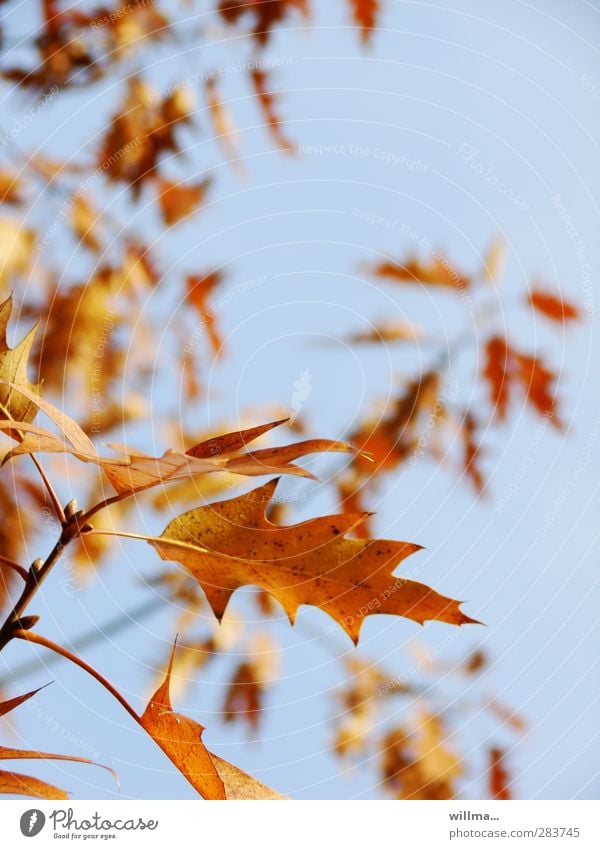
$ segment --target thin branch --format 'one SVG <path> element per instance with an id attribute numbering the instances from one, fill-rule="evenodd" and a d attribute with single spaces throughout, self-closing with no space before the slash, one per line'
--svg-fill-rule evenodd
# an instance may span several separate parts
<path id="1" fill-rule="evenodd" d="M 46 489 L 53 505 L 57 517 L 63 525 L 66 521 L 65 515 L 55 490 L 37 458 L 34 454 L 30 454 L 31 459 L 40 475 Z M 7 419 L 12 419 L 13 417 L 5 406 L 0 403 L 0 410 Z M 22 432 L 17 428 L 14 430 L 23 436 Z"/>
<path id="2" fill-rule="evenodd" d="M 42 646 L 52 651 L 75 664 L 92 676 L 114 697 L 136 722 L 140 722 L 140 717 L 118 690 L 92 666 L 67 649 L 39 634 L 27 630 L 16 629 L 13 633 L 14 637 L 34 644 Z"/>
<path id="3" fill-rule="evenodd" d="M 102 500 L 92 507 L 82 515 L 81 520 L 82 524 L 88 522 L 95 515 L 102 510 L 114 504 L 122 501 L 135 495 L 137 493 L 131 492 L 125 492 L 123 493 L 119 493 Z"/>
<path id="4" fill-rule="evenodd" d="M 9 558 L 8 558 L 0 554 L 0 562 L 12 569 L 21 576 L 26 583 L 29 578 L 29 574 L 27 569 Z"/>
<path id="5" fill-rule="evenodd" d="M 160 540 L 160 538 L 152 536 L 143 535 L 130 532 L 99 529 L 94 528 L 94 529 L 85 532 L 84 536 L 113 536 L 146 541 Z M 85 518 L 87 522 L 87 514 Z"/>
<path id="6" fill-rule="evenodd" d="M 57 517 L 61 524 L 65 524 L 66 520 L 65 514 L 59 499 L 51 483 L 39 461 L 35 455 L 31 454 L 30 456 L 40 475 L 54 508 Z"/>

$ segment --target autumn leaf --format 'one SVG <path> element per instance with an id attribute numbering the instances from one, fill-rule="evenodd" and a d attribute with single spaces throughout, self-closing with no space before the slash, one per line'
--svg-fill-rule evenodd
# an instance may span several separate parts
<path id="1" fill-rule="evenodd" d="M 466 290 L 472 283 L 471 277 L 456 270 L 447 258 L 439 252 L 435 253 L 423 261 L 415 256 L 409 257 L 405 262 L 383 261 L 370 269 L 375 276 L 382 278 L 388 278 L 396 282 L 418 284 L 460 290 Z"/>
<path id="2" fill-rule="evenodd" d="M 253 17 L 253 35 L 257 42 L 262 46 L 266 45 L 270 37 L 272 29 L 278 24 L 284 21 L 290 11 L 297 9 L 306 17 L 308 13 L 308 5 L 307 0 L 257 0 L 220 0 L 219 7 L 219 13 L 228 24 L 235 24 L 246 16 Z"/>
<path id="3" fill-rule="evenodd" d="M 21 695 L 0 702 L 0 716 L 3 716 L 28 700 L 34 696 L 44 688 L 47 684 Z"/>
<path id="4" fill-rule="evenodd" d="M 407 557 L 422 548 L 416 544 L 392 541 L 345 539 L 346 534 L 365 519 L 364 515 L 328 516 L 285 527 L 274 526 L 266 519 L 265 512 L 273 497 L 277 483 L 276 479 L 240 497 L 191 510 L 170 522 L 159 538 L 148 538 L 163 559 L 182 563 L 201 585 L 217 618 L 221 619 L 234 590 L 250 584 L 268 590 L 281 604 L 293 625 L 299 605 L 306 604 L 317 606 L 333 617 L 356 644 L 364 617 L 376 613 L 400 615 L 420 623 L 432 618 L 458 625 L 476 621 L 460 611 L 459 602 L 442 596 L 423 584 L 393 576 L 392 570 Z"/>
<path id="5" fill-rule="evenodd" d="M 403 342 L 418 342 L 422 337 L 422 333 L 418 327 L 407 322 L 391 320 L 385 320 L 380 323 L 376 324 L 367 330 L 356 332 L 347 336 L 344 340 L 349 344 L 386 343 Z"/>
<path id="6" fill-rule="evenodd" d="M 144 183 L 156 176 L 161 155 L 165 152 L 177 152 L 176 130 L 178 126 L 190 122 L 190 114 L 194 105 L 190 98 L 189 90 L 178 88 L 166 97 L 162 96 L 138 77 L 131 77 L 128 82 L 126 97 L 120 110 L 114 117 L 101 146 L 98 156 L 98 166 L 111 181 L 123 181 L 129 184 L 134 199 L 138 198 Z"/>
<path id="7" fill-rule="evenodd" d="M 36 236 L 34 231 L 24 226 L 22 222 L 12 218 L 2 217 L 0 221 L 0 284 L 3 289 L 5 284 L 14 278 L 25 274 L 29 269 Z"/>
<path id="8" fill-rule="evenodd" d="M 262 70 L 256 67 L 251 70 L 250 75 L 254 90 L 272 137 L 277 146 L 282 150 L 289 153 L 295 150 L 295 146 L 288 140 L 283 131 L 281 125 L 281 120 L 276 110 L 274 94 L 268 89 L 268 75 Z"/>
<path id="9" fill-rule="evenodd" d="M 71 223 L 74 232 L 78 239 L 87 247 L 94 252 L 99 252 L 101 249 L 101 243 L 98 237 L 99 221 L 99 216 L 92 204 L 87 198 L 80 193 L 76 193 L 73 198 L 71 209 Z"/>
<path id="10" fill-rule="evenodd" d="M 505 420 L 510 396 L 510 379 L 509 375 L 510 357 L 510 350 L 505 338 L 500 336 L 492 336 L 485 345 L 485 362 L 483 376 L 489 385 L 490 403 L 497 418 L 501 420 Z"/>
<path id="11" fill-rule="evenodd" d="M 515 359 L 515 378 L 520 383 L 527 400 L 541 416 L 547 417 L 556 429 L 562 429 L 562 424 L 556 412 L 556 406 L 557 400 L 553 385 L 557 378 L 556 374 L 549 368 L 543 364 L 538 356 L 525 355 L 517 352 L 512 352 Z"/>
<path id="12" fill-rule="evenodd" d="M 171 655 L 165 680 L 150 700 L 146 709 L 140 718 L 140 724 L 155 741 L 190 783 L 205 799 L 226 799 L 225 788 L 210 754 L 201 740 L 204 727 L 189 718 L 173 712 L 169 692 L 175 646 Z"/>
<path id="13" fill-rule="evenodd" d="M 187 184 L 161 179 L 157 185 L 159 201 L 163 222 L 167 225 L 171 226 L 188 217 L 204 202 L 207 192 L 212 182 L 209 177 L 200 182 Z"/>
<path id="14" fill-rule="evenodd" d="M 461 432 L 463 443 L 465 473 L 470 479 L 474 486 L 476 492 L 479 494 L 484 490 L 484 479 L 478 464 L 480 453 L 480 444 L 476 439 L 477 423 L 472 413 L 467 411 L 464 415 L 461 428 Z"/>
<path id="15" fill-rule="evenodd" d="M 223 274 L 219 271 L 215 270 L 199 275 L 191 275 L 186 278 L 186 301 L 196 309 L 209 340 L 213 353 L 218 357 L 222 352 L 223 342 L 217 326 L 215 314 L 209 306 L 209 298 L 223 282 Z"/>
<path id="16" fill-rule="evenodd" d="M 24 388 L 33 394 L 36 399 L 41 388 L 30 383 L 27 373 L 28 362 L 37 327 L 34 327 L 13 350 L 7 344 L 7 330 L 13 307 L 12 295 L 6 300 L 0 306 L 0 385 L 0 405 L 4 412 L 17 421 L 30 422 L 34 419 L 37 413 L 37 400 L 28 399 L 5 384 L 12 384 L 17 388 Z"/>
<path id="17" fill-rule="evenodd" d="M 364 43 L 369 42 L 373 29 L 376 25 L 380 5 L 379 0 L 349 0 L 352 14 L 354 21 L 361 29 L 361 36 Z"/>
<path id="18" fill-rule="evenodd" d="M 48 783 L 34 777 L 18 773 L 0 770 L 0 793 L 5 794 L 30 796 L 36 798 L 52 800 L 65 800 L 69 798 L 68 792 Z"/>
<path id="19" fill-rule="evenodd" d="M 366 477 L 372 478 L 381 472 L 391 471 L 403 462 L 415 447 L 419 437 L 419 422 L 426 416 L 435 424 L 439 418 L 441 407 L 439 398 L 440 376 L 437 371 L 430 371 L 408 382 L 402 394 L 382 414 L 366 420 L 351 435 L 351 441 L 359 451 L 353 464 L 358 473 Z"/>
<path id="20" fill-rule="evenodd" d="M 528 301 L 533 308 L 554 322 L 563 323 L 580 319 L 580 313 L 577 307 L 571 303 L 565 300 L 559 295 L 555 295 L 539 288 L 533 288 L 528 296 Z"/>
<path id="21" fill-rule="evenodd" d="M 337 483 L 337 487 L 340 509 L 344 514 L 364 514 L 364 521 L 357 525 L 352 532 L 357 538 L 364 539 L 368 539 L 371 535 L 371 518 L 363 503 L 363 496 L 364 494 L 360 477 L 355 472 L 349 476 L 338 479 Z"/>
<path id="22" fill-rule="evenodd" d="M 41 798 L 54 799 L 67 799 L 69 794 L 59 788 L 32 777 L 0 770 L 0 793 L 27 795 Z M 58 760 L 99 766 L 112 774 L 118 784 L 117 773 L 112 769 L 87 758 L 71 755 L 49 753 L 41 751 L 20 749 L 0 746 L 0 760 L 21 760 L 25 759 Z M 37 694 L 43 687 L 34 690 L 7 700 L 0 702 L 0 716 L 5 715 Z"/>
<path id="23" fill-rule="evenodd" d="M 204 728 L 199 723 L 173 711 L 170 699 L 170 685 L 175 649 L 174 645 L 165 678 L 139 719 L 141 725 L 196 790 L 206 799 L 216 800 L 233 799 L 279 799 L 283 797 L 238 768 L 208 751 L 201 739 Z"/>
<path id="24" fill-rule="evenodd" d="M 498 236 L 493 238 L 486 252 L 483 267 L 483 277 L 490 282 L 497 283 L 502 275 L 504 269 L 506 258 L 506 243 L 503 237 Z"/>
<path id="25" fill-rule="evenodd" d="M 316 477 L 310 472 L 292 462 L 313 453 L 332 452 L 355 453 L 355 449 L 347 443 L 324 439 L 307 440 L 289 445 L 258 450 L 253 452 L 240 452 L 239 447 L 281 424 L 284 420 L 230 434 L 225 434 L 193 447 L 186 454 L 169 449 L 160 457 L 152 457 L 126 446 L 108 445 L 124 454 L 125 458 L 104 458 L 97 453 L 93 444 L 75 421 L 52 405 L 23 386 L 9 385 L 37 405 L 59 428 L 70 444 L 44 429 L 28 423 L 0 419 L 0 429 L 12 434 L 15 429 L 25 431 L 25 436 L 17 446 L 4 457 L 3 464 L 18 455 L 40 452 L 71 454 L 81 462 L 97 464 L 106 475 L 116 492 L 123 495 L 136 493 L 156 486 L 202 474 L 228 471 L 234 474 L 249 476 L 273 474 L 288 474 L 311 478 Z"/>
<path id="26" fill-rule="evenodd" d="M 22 187 L 22 180 L 17 174 L 2 170 L 0 173 L 0 203 L 14 204 L 17 205 L 23 202 Z"/>
<path id="27" fill-rule="evenodd" d="M 505 756 L 504 752 L 500 749 L 493 747 L 490 751 L 489 755 L 490 759 L 489 776 L 490 795 L 492 799 L 506 801 L 512 798 L 510 790 L 510 777 L 504 766 L 504 760 Z"/>

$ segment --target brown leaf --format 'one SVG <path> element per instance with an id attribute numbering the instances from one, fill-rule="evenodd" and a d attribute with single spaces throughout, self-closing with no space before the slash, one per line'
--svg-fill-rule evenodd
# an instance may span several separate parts
<path id="1" fill-rule="evenodd" d="M 266 45 L 270 37 L 272 29 L 284 20 L 292 10 L 297 9 L 306 17 L 308 13 L 308 5 L 307 0 L 220 0 L 219 7 L 219 13 L 228 24 L 237 24 L 239 20 L 246 16 L 253 17 L 253 35 L 257 42 L 262 46 Z"/>
<path id="2" fill-rule="evenodd" d="M 370 270 L 378 277 L 389 278 L 397 282 L 419 284 L 430 286 L 453 288 L 459 290 L 466 290 L 472 283 L 471 277 L 457 271 L 446 257 L 439 252 L 435 252 L 432 256 L 423 261 L 414 256 L 408 258 L 405 263 L 392 261 L 384 261 L 375 266 Z"/>
<path id="3" fill-rule="evenodd" d="M 234 163 L 238 169 L 241 165 L 237 143 L 238 130 L 234 122 L 229 109 L 221 98 L 215 79 L 208 78 L 205 85 L 210 117 L 212 121 L 216 142 L 220 145 L 227 160 Z"/>
<path id="4" fill-rule="evenodd" d="M 200 182 L 192 184 L 177 183 L 163 179 L 159 180 L 157 187 L 160 207 L 163 221 L 166 225 L 170 226 L 190 216 L 199 206 L 203 204 L 208 190 L 212 181 L 209 177 Z"/>
<path id="5" fill-rule="evenodd" d="M 531 306 L 546 317 L 558 323 L 577 320 L 581 317 L 578 308 L 573 304 L 564 300 L 560 294 L 556 295 L 538 288 L 533 288 L 529 294 L 528 299 Z"/>
<path id="6" fill-rule="evenodd" d="M 23 197 L 21 193 L 22 189 L 22 183 L 21 179 L 17 174 L 6 171 L 0 171 L 0 203 L 14 204 L 18 205 L 23 201 Z"/>
<path id="7" fill-rule="evenodd" d="M 27 759 L 60 760 L 98 766 L 110 772 L 118 783 L 117 774 L 111 767 L 105 766 L 87 758 L 71 755 L 57 754 L 31 750 L 16 749 L 8 747 L 0 746 L 0 760 Z"/>
<path id="8" fill-rule="evenodd" d="M 139 719 L 141 725 L 203 798 L 214 800 L 233 799 L 280 799 L 284 798 L 232 764 L 209 752 L 201 739 L 204 728 L 198 723 L 182 715 L 173 712 L 170 700 L 170 680 L 175 649 L 174 645 L 165 679 L 150 701 L 144 713 Z"/>
<path id="9" fill-rule="evenodd" d="M 0 220 L 0 284 L 2 288 L 15 278 L 26 274 L 30 267 L 36 236 L 34 231 L 25 227 L 21 221 L 3 216 Z"/>
<path id="10" fill-rule="evenodd" d="M 380 7 L 379 0 L 349 0 L 353 18 L 357 26 L 361 28 L 361 36 L 364 43 L 369 42 L 373 29 L 377 23 L 377 17 Z"/>
<path id="11" fill-rule="evenodd" d="M 480 453 L 480 445 L 476 440 L 477 423 L 472 413 L 467 411 L 463 417 L 461 431 L 463 443 L 464 455 L 464 466 L 465 472 L 473 484 L 477 493 L 480 494 L 484 488 L 484 479 L 478 464 Z"/>
<path id="12" fill-rule="evenodd" d="M 346 341 L 350 344 L 381 343 L 408 342 L 417 342 L 422 336 L 421 330 L 413 325 L 403 321 L 385 320 L 368 330 L 356 332 L 346 337 Z"/>
<path id="13" fill-rule="evenodd" d="M 458 625 L 475 621 L 460 611 L 460 603 L 440 595 L 425 585 L 393 576 L 391 571 L 407 557 L 422 548 L 416 544 L 392 541 L 345 539 L 346 534 L 364 519 L 364 515 L 323 517 L 286 527 L 271 526 L 264 514 L 274 494 L 277 481 L 271 482 L 242 496 L 189 511 L 170 522 L 159 538 L 148 538 L 163 559 L 181 562 L 200 583 L 217 617 L 221 619 L 233 592 L 240 587 L 251 584 L 267 589 L 280 602 L 293 624 L 299 605 L 314 604 L 330 614 L 356 644 L 364 617 L 372 613 L 386 613 L 403 616 L 418 622 L 434 619 Z"/>
<path id="14" fill-rule="evenodd" d="M 170 700 L 170 682 L 175 648 L 174 646 L 165 679 L 149 702 L 139 721 L 144 730 L 150 735 L 195 789 L 206 799 L 226 799 L 225 787 L 211 756 L 201 739 L 204 728 L 198 723 L 180 714 L 174 713 Z"/>
<path id="15" fill-rule="evenodd" d="M 484 379 L 488 382 L 490 394 L 490 403 L 497 418 L 501 420 L 505 419 L 510 397 L 510 378 L 509 373 L 511 353 L 505 338 L 498 336 L 492 336 L 485 345 L 485 364 L 483 374 Z"/>
<path id="16" fill-rule="evenodd" d="M 100 252 L 102 245 L 98 236 L 99 222 L 99 216 L 89 200 L 80 193 L 76 193 L 73 198 L 71 209 L 71 224 L 77 238 L 87 247 L 94 252 Z"/>
<path id="17" fill-rule="evenodd" d="M 214 354 L 218 357 L 222 352 L 222 339 L 217 327 L 215 315 L 209 306 L 209 297 L 222 282 L 223 278 L 221 271 L 210 271 L 200 275 L 189 276 L 186 282 L 187 286 L 186 301 L 195 308 L 205 329 Z"/>
<path id="18" fill-rule="evenodd" d="M 512 798 L 510 790 L 510 777 L 504 766 L 505 753 L 500 749 L 494 747 L 490 751 L 489 783 L 490 789 L 490 795 L 492 799 L 506 801 Z"/>
<path id="19" fill-rule="evenodd" d="M 12 295 L 0 305 L 0 415 L 5 414 L 18 421 L 31 422 L 35 417 L 37 413 L 36 401 L 27 400 L 18 390 L 22 388 L 33 393 L 36 399 L 39 395 L 39 387 L 30 383 L 27 372 L 29 358 L 37 327 L 34 327 L 13 350 L 7 344 L 7 328 L 11 317 L 13 306 Z"/>
<path id="20" fill-rule="evenodd" d="M 256 673 L 255 666 L 251 659 L 237 665 L 226 691 L 222 709 L 225 722 L 229 723 L 239 718 L 243 718 L 252 730 L 257 730 L 260 722 L 262 706 L 263 686 Z"/>
<path id="21" fill-rule="evenodd" d="M 3 716 L 34 696 L 47 685 L 43 685 L 43 686 L 19 696 L 0 702 L 0 716 Z"/>
<path id="22" fill-rule="evenodd" d="M 57 800 L 65 800 L 69 798 L 69 794 L 65 791 L 57 787 L 33 777 L 17 773 L 0 770 L 0 793 L 7 794 L 23 795 L 42 799 Z"/>
<path id="23" fill-rule="evenodd" d="M 288 140 L 283 131 L 281 125 L 281 120 L 276 110 L 275 103 L 275 98 L 272 92 L 268 88 L 268 75 L 263 71 L 256 67 L 252 69 L 250 74 L 255 93 L 261 107 L 266 122 L 269 128 L 272 137 L 277 146 L 282 150 L 288 152 L 295 150 L 295 146 Z"/>
<path id="24" fill-rule="evenodd" d="M 561 429 L 562 425 L 556 413 L 556 395 L 552 385 L 558 377 L 552 370 L 545 366 L 537 356 L 531 356 L 513 352 L 515 363 L 515 378 L 521 385 L 527 400 L 540 415 L 548 417 L 556 428 Z"/>

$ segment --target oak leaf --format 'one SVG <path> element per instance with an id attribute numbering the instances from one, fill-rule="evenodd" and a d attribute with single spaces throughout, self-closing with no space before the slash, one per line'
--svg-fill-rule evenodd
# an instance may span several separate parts
<path id="1" fill-rule="evenodd" d="M 18 388 L 24 387 L 37 397 L 40 387 L 30 383 L 27 373 L 28 362 L 37 328 L 35 326 L 12 350 L 7 343 L 7 329 L 13 308 L 12 295 L 0 305 L 0 384 L 0 409 L 17 421 L 30 422 L 34 419 L 37 413 L 37 402 L 27 398 L 7 384 L 14 384 Z"/>
<path id="2" fill-rule="evenodd" d="M 170 697 L 170 683 L 175 649 L 174 645 L 165 679 L 151 699 L 146 709 L 139 719 L 140 724 L 192 785 L 204 798 L 213 800 L 236 799 L 279 799 L 283 797 L 240 769 L 209 752 L 202 741 L 203 726 L 187 717 L 173 712 Z"/>
<path id="3" fill-rule="evenodd" d="M 212 181 L 209 177 L 200 182 L 187 184 L 174 182 L 164 179 L 159 180 L 157 188 L 162 219 L 165 224 L 171 226 L 188 217 L 203 203 Z"/>
<path id="4" fill-rule="evenodd" d="M 313 519 L 295 525 L 280 527 L 272 525 L 264 514 L 274 495 L 277 484 L 275 480 L 242 496 L 191 510 L 170 522 L 159 538 L 148 538 L 163 560 L 180 562 L 199 581 L 218 619 L 222 618 L 233 592 L 242 586 L 255 585 L 267 590 L 279 601 L 293 625 L 298 608 L 303 604 L 318 606 L 332 617 L 357 644 L 364 617 L 377 613 L 400 615 L 420 623 L 432 619 L 459 625 L 475 621 L 461 611 L 459 602 L 440 595 L 426 585 L 394 576 L 393 569 L 407 557 L 421 549 L 420 545 L 395 541 L 346 539 L 346 534 L 364 520 L 365 514 L 331 516 Z"/>
<path id="5" fill-rule="evenodd" d="M 424 261 L 415 256 L 410 256 L 405 262 L 386 260 L 374 266 L 370 271 L 378 277 L 388 278 L 397 282 L 419 284 L 430 286 L 453 288 L 459 290 L 465 290 L 472 284 L 472 278 L 464 273 L 457 271 L 447 258 L 438 251 Z"/>
<path id="6" fill-rule="evenodd" d="M 33 777 L 11 772 L 0 770 L 0 793 L 25 795 L 50 799 L 67 799 L 69 794 L 61 789 Z M 100 766 L 110 772 L 118 783 L 117 775 L 114 770 L 84 757 L 50 753 L 33 750 L 26 750 L 0 746 L 0 760 L 17 760 L 28 759 L 59 760 Z M 34 690 L 7 700 L 0 702 L 0 717 L 8 713 L 37 694 L 43 687 Z"/>
<path id="7" fill-rule="evenodd" d="M 24 387 L 8 384 L 34 403 L 59 427 L 69 444 L 49 431 L 26 422 L 0 420 L 0 429 L 12 434 L 16 428 L 26 433 L 21 442 L 4 457 L 3 464 L 16 456 L 38 452 L 71 454 L 81 461 L 98 465 L 106 475 L 116 492 L 123 495 L 136 493 L 156 486 L 202 474 L 228 471 L 234 474 L 249 476 L 273 474 L 288 474 L 311 478 L 316 477 L 310 472 L 292 462 L 313 453 L 332 452 L 354 453 L 355 449 L 348 443 L 324 439 L 307 440 L 289 445 L 248 452 L 240 451 L 243 446 L 269 430 L 282 424 L 284 420 L 216 437 L 192 447 L 185 453 L 169 450 L 160 457 L 153 457 L 126 446 L 112 445 L 107 446 L 124 454 L 124 458 L 104 458 L 98 454 L 93 444 L 76 422 L 51 404 Z"/>
<path id="8" fill-rule="evenodd" d="M 559 295 L 555 295 L 539 288 L 534 288 L 529 294 L 528 299 L 531 306 L 546 317 L 553 321 L 565 323 L 568 321 L 578 320 L 580 317 L 580 313 L 577 307 L 573 304 L 565 300 Z"/>
<path id="9" fill-rule="evenodd" d="M 510 790 L 510 777 L 504 765 L 505 753 L 500 749 L 493 747 L 490 751 L 489 756 L 490 760 L 489 773 L 489 779 L 490 795 L 492 799 L 506 801 L 512 798 Z"/>
<path id="10" fill-rule="evenodd" d="M 497 418 L 501 420 L 505 419 L 510 397 L 510 381 L 509 376 L 510 350 L 505 338 L 500 336 L 492 336 L 485 345 L 485 361 L 483 376 L 489 385 L 490 403 Z"/>

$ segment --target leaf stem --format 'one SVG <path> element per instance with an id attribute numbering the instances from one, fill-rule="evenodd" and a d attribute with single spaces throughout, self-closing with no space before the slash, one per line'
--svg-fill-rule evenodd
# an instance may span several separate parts
<path id="1" fill-rule="evenodd" d="M 63 525 L 66 521 L 65 514 L 59 499 L 51 483 L 35 454 L 30 455 L 32 461 L 36 467 L 47 491 L 58 519 Z"/>

